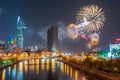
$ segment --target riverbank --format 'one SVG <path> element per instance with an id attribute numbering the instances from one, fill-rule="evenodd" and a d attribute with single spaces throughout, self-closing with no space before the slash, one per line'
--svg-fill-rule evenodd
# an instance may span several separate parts
<path id="1" fill-rule="evenodd" d="M 86 66 L 81 66 L 74 63 L 63 60 L 60 60 L 60 61 L 73 67 L 77 69 L 81 70 L 86 73 L 90 75 L 91 76 L 93 76 L 101 79 L 102 80 L 120 80 L 120 76 L 115 74 L 103 72 L 104 71 L 100 71 L 93 69 L 89 68 Z"/>
<path id="2" fill-rule="evenodd" d="M 1 70 L 7 67 L 11 66 L 20 62 L 20 60 L 7 64 L 5 64 L 0 66 L 0 70 Z"/>

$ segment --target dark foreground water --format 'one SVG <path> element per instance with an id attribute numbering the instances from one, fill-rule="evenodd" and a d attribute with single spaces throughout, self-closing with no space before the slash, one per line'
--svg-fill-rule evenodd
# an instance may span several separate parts
<path id="1" fill-rule="evenodd" d="M 72 67 L 61 62 L 56 61 L 55 57 L 54 59 L 36 59 L 23 61 L 19 63 L 14 65 L 2 70 L 1 72 L 0 70 L 0 80 L 100 80 L 91 76 L 87 75 L 81 71 L 78 70 L 73 68 Z"/>

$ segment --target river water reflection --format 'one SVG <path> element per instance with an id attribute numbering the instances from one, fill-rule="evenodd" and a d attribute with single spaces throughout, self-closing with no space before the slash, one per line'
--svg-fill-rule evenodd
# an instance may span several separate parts
<path id="1" fill-rule="evenodd" d="M 26 60 L 14 65 L 2 70 L 1 72 L 0 70 L 0 80 L 99 80 L 92 77 L 88 76 L 87 76 L 82 72 L 76 69 L 75 69 L 68 65 L 61 62 L 58 62 L 56 58 L 52 59 L 38 59 Z"/>

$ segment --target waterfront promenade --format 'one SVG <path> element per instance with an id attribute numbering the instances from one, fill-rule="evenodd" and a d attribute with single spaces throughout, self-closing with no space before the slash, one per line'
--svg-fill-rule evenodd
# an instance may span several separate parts
<path id="1" fill-rule="evenodd" d="M 101 80 L 120 80 L 120 75 L 118 74 L 112 73 L 108 73 L 101 71 L 99 71 L 95 69 L 88 68 L 87 66 L 79 65 L 76 64 L 68 61 L 62 60 L 60 60 L 60 61 L 73 67 L 83 71 L 88 74 L 95 77 L 101 78 Z"/>

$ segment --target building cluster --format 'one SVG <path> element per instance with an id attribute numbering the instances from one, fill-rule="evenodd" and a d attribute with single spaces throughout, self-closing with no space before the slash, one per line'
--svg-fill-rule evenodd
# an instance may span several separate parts
<path id="1" fill-rule="evenodd" d="M 0 47 L 2 47 L 4 45 L 4 49 L 1 48 L 0 49 L 2 49 L 2 52 L 5 52 L 3 53 L 8 52 L 13 52 L 13 51 L 15 47 L 19 47 L 19 48 L 23 49 L 23 39 L 24 41 L 23 33 L 23 29 L 25 29 L 26 28 L 21 18 L 19 17 L 18 16 L 17 23 L 17 35 L 13 36 L 9 35 L 7 38 L 7 42 L 5 41 L 1 41 L 3 42 L 1 44 L 0 42 Z M 5 44 L 5 42 L 6 42 L 6 43 Z M 3 43 L 4 42 L 4 44 Z"/>
<path id="2" fill-rule="evenodd" d="M 18 17 L 17 20 L 17 34 L 18 35 L 14 36 L 9 35 L 7 38 L 7 42 L 5 41 L 0 41 L 0 53 L 11 52 L 15 51 L 14 50 L 14 48 L 18 47 L 19 48 L 22 50 L 27 50 L 32 51 L 30 52 L 38 51 L 39 50 L 38 46 L 36 46 L 24 47 L 24 49 L 23 49 L 24 39 L 24 33 L 23 35 L 24 31 L 23 33 L 24 29 L 26 29 L 27 28 L 24 23 L 20 17 Z M 52 25 L 50 28 L 49 26 L 46 32 L 47 32 L 46 35 L 47 33 L 47 52 L 51 52 L 57 53 L 58 51 L 58 26 L 56 25 Z M 43 50 L 43 53 L 46 52 L 46 51 Z"/>

